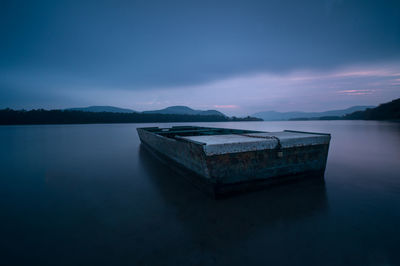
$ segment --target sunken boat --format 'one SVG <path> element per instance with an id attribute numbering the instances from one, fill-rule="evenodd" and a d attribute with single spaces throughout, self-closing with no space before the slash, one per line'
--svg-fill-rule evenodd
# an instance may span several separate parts
<path id="1" fill-rule="evenodd" d="M 287 130 L 279 132 L 267 132 L 247 130 L 189 126 L 176 126 L 169 128 L 149 127 L 137 129 L 142 145 L 164 162 L 166 162 L 191 180 L 202 189 L 216 197 L 223 195 L 257 189 L 284 181 L 308 177 L 323 177 L 325 170 L 331 136 L 330 134 Z"/>

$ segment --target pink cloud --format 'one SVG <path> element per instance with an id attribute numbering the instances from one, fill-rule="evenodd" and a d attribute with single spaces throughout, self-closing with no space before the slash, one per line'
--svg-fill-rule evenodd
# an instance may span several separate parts
<path id="1" fill-rule="evenodd" d="M 337 91 L 338 94 L 349 95 L 369 95 L 376 91 L 374 90 L 340 90 L 342 91 Z"/>
<path id="2" fill-rule="evenodd" d="M 214 105 L 214 108 L 221 108 L 232 109 L 239 108 L 239 106 L 235 105 Z"/>

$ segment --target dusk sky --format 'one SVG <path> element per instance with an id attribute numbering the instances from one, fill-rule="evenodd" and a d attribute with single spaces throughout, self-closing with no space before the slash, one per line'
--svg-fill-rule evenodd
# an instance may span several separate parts
<path id="1" fill-rule="evenodd" d="M 246 115 L 268 110 L 283 111 L 320 111 L 345 108 L 355 105 L 375 105 L 400 97 L 400 1 L 339 0 L 299 1 L 215 1 L 50 1 L 4 1 L 0 2 L 0 108 L 30 109 L 35 108 L 53 109 L 94 105 L 109 105 L 142 111 L 162 108 L 173 105 L 184 105 L 197 109 L 217 109 L 229 115 Z"/>

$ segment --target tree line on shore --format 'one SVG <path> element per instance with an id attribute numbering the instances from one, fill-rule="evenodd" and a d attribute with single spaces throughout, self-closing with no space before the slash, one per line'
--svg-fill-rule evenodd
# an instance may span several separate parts
<path id="1" fill-rule="evenodd" d="M 45 124 L 79 124 L 102 123 L 148 123 L 171 122 L 219 122 L 242 121 L 262 121 L 262 119 L 248 116 L 241 118 L 235 116 L 231 117 L 220 115 L 199 115 L 177 114 L 141 113 L 126 113 L 104 112 L 93 112 L 70 110 L 47 110 L 43 109 L 29 110 L 15 110 L 7 108 L 0 110 L 0 125 Z M 387 120 L 400 121 L 400 98 L 390 102 L 382 104 L 374 108 L 369 108 L 364 111 L 358 111 L 342 116 L 333 116 L 313 118 L 298 118 L 290 120 Z"/>
<path id="2" fill-rule="evenodd" d="M 262 121 L 262 119 L 248 116 L 243 118 L 222 116 L 220 115 L 197 115 L 175 114 L 139 113 L 124 113 L 102 112 L 89 112 L 81 111 L 59 110 L 46 110 L 42 109 L 30 110 L 15 110 L 7 108 L 0 110 L 0 125 L 7 125 L 30 124 L 80 124 L 103 123 L 146 123 L 169 122 L 218 122 L 241 121 Z"/>

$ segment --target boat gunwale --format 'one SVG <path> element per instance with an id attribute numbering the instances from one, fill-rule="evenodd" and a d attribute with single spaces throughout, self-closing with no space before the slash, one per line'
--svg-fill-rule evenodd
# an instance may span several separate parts
<path id="1" fill-rule="evenodd" d="M 189 136 L 181 135 L 174 135 L 171 137 L 165 136 L 165 134 L 184 133 L 188 133 L 192 132 L 194 133 L 199 132 L 200 134 L 206 132 L 211 132 L 214 130 L 227 130 L 226 134 L 219 132 L 223 134 L 219 134 L 208 134 L 206 134 L 210 136 L 229 135 L 229 134 L 236 135 L 243 135 L 251 133 L 251 134 L 256 133 L 274 133 L 276 132 L 260 131 L 242 129 L 238 129 L 210 127 L 185 126 L 184 126 L 173 126 L 169 128 L 151 127 L 136 128 L 153 134 L 166 139 L 171 140 L 183 142 L 188 142 L 199 145 L 204 146 L 210 145 L 204 142 L 189 139 L 184 137 L 188 137 Z M 314 135 L 327 136 L 331 139 L 331 134 L 329 133 L 312 132 L 292 130 L 283 130 L 282 132 L 294 133 Z M 279 141 L 281 141 L 280 137 L 274 136 Z M 178 129 L 178 131 L 169 131 L 172 129 Z M 185 128 L 189 130 L 181 130 Z M 166 131 L 162 131 L 163 129 L 167 129 Z M 233 131 L 239 131 L 236 133 Z"/>

